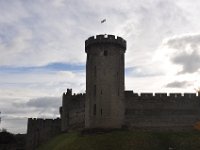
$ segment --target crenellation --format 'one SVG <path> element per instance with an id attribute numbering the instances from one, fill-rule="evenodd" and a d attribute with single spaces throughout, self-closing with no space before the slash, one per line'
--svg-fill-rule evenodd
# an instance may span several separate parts
<path id="1" fill-rule="evenodd" d="M 155 97 L 162 98 L 166 98 L 167 97 L 167 93 L 155 93 Z"/>
<path id="2" fill-rule="evenodd" d="M 125 92 L 125 97 L 132 97 L 134 95 L 133 91 L 125 91 L 124 94 Z"/>
<path id="3" fill-rule="evenodd" d="M 106 37 L 102 34 L 103 35 L 98 35 L 96 36 L 96 40 L 102 40 L 106 38 L 108 37 Z"/>
<path id="4" fill-rule="evenodd" d="M 126 41 L 124 39 L 118 36 L 117 35 L 117 40 L 122 42 Z"/>
<path id="5" fill-rule="evenodd" d="M 138 97 L 139 96 L 138 93 L 133 93 L 133 97 Z"/>
<path id="6" fill-rule="evenodd" d="M 82 93 L 76 93 L 78 94 L 75 93 L 72 95 L 72 99 L 75 100 L 80 99 L 78 98 L 83 97 L 86 96 Z"/>
<path id="7" fill-rule="evenodd" d="M 95 37 L 93 36 L 88 38 L 85 42 L 85 51 L 87 52 L 90 48 L 92 45 L 99 44 L 115 44 L 121 47 L 122 47 L 122 48 L 125 52 L 126 46 L 126 42 L 123 38 L 119 37 L 115 37 L 114 35 L 98 35 Z"/>
<path id="8" fill-rule="evenodd" d="M 184 93 L 184 97 L 187 98 L 191 98 L 189 99 L 197 97 L 196 93 Z"/>
<path id="9" fill-rule="evenodd" d="M 172 101 L 176 103 L 181 103 L 179 104 L 187 102 L 188 100 L 192 101 L 190 100 L 198 100 L 198 95 L 197 97 L 196 93 L 183 93 L 185 94 L 179 93 L 168 93 L 170 94 L 164 93 L 154 93 L 156 94 L 152 93 L 133 93 L 133 91 L 125 91 L 125 99 L 134 100 L 132 99 L 139 100 L 145 100 L 143 101 L 151 100 L 153 102 L 157 103 L 162 101 L 163 103 L 167 103 L 172 102 Z"/>
<path id="10" fill-rule="evenodd" d="M 140 97 L 153 97 L 154 96 L 153 93 L 140 93 Z"/>
<path id="11" fill-rule="evenodd" d="M 112 40 L 116 40 L 115 36 L 113 35 L 108 35 L 107 38 Z"/>
<path id="12" fill-rule="evenodd" d="M 93 36 L 89 37 L 86 41 L 86 42 L 89 41 L 96 39 L 96 36 Z"/>
<path id="13" fill-rule="evenodd" d="M 183 95 L 180 93 L 170 93 L 169 96 L 171 98 L 179 98 Z"/>
<path id="14" fill-rule="evenodd" d="M 66 95 L 67 94 L 68 95 L 72 95 L 72 89 L 67 89 Z"/>

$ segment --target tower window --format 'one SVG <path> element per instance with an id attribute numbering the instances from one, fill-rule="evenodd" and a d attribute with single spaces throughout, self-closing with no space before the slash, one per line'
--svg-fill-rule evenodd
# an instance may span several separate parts
<path id="1" fill-rule="evenodd" d="M 102 107 L 101 109 L 101 117 L 102 115 Z"/>
<path id="2" fill-rule="evenodd" d="M 102 94 L 102 88 L 101 90 L 101 96 Z"/>
<path id="3" fill-rule="evenodd" d="M 106 55 L 107 57 L 108 53 L 105 49 L 104 54 L 105 57 Z"/>
<path id="4" fill-rule="evenodd" d="M 93 114 L 95 117 L 96 113 L 96 104 L 94 104 L 93 110 Z"/>
<path id="5" fill-rule="evenodd" d="M 94 68 L 94 75 L 96 78 L 96 65 Z"/>
<path id="6" fill-rule="evenodd" d="M 118 89 L 118 97 L 120 95 L 119 88 Z"/>
<path id="7" fill-rule="evenodd" d="M 94 96 L 96 96 L 96 85 L 94 85 Z"/>

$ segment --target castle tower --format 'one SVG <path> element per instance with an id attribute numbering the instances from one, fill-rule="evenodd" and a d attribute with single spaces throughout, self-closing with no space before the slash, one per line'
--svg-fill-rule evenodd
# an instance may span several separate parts
<path id="1" fill-rule="evenodd" d="M 85 124 L 86 128 L 121 128 L 124 116 L 124 59 L 124 55 L 126 48 L 126 41 L 120 37 L 116 37 L 113 35 L 97 35 L 96 37 L 92 37 L 88 38 L 85 42 L 85 52 L 87 53 L 86 76 L 86 93 L 85 116 Z"/>
<path id="2" fill-rule="evenodd" d="M 60 108 L 61 122 L 61 131 L 64 132 L 68 130 L 69 122 L 69 103 L 72 97 L 72 89 L 67 89 L 67 92 L 65 93 L 63 93 L 62 100 L 62 107 Z"/>

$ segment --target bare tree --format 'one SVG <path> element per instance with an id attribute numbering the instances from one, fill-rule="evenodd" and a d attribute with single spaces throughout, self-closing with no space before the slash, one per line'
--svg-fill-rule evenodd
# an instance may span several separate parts
<path id="1" fill-rule="evenodd" d="M 197 95 L 200 95 L 200 87 L 196 88 L 195 87 L 195 91 L 199 94 Z"/>

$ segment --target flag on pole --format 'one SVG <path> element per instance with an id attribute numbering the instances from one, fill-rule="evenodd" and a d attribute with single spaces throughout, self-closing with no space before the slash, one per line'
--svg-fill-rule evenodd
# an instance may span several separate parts
<path id="1" fill-rule="evenodd" d="M 106 19 L 101 20 L 101 24 L 102 23 L 106 22 Z"/>

